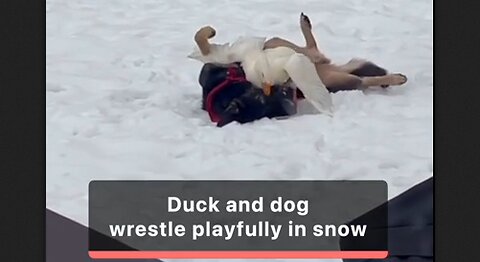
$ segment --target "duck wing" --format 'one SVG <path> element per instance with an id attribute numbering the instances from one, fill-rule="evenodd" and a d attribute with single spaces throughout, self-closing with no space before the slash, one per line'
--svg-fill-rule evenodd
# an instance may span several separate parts
<path id="1" fill-rule="evenodd" d="M 313 63 L 305 55 L 296 53 L 291 56 L 284 66 L 285 71 L 287 72 L 291 79 L 302 92 L 307 100 L 321 113 L 324 113 L 331 116 L 333 115 L 333 105 L 332 98 L 326 87 L 320 79 Z"/>
<path id="2" fill-rule="evenodd" d="M 289 61 L 291 56 L 295 54 L 295 52 L 293 49 L 285 47 L 278 47 L 264 50 L 265 55 L 268 62 L 268 72 L 271 80 L 274 80 L 274 84 L 283 84 L 289 80 L 289 76 L 285 69 L 285 64 Z"/>

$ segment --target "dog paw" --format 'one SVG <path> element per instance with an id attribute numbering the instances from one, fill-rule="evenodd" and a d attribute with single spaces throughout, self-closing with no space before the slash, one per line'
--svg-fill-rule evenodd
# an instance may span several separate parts
<path id="1" fill-rule="evenodd" d="M 300 25 L 303 30 L 308 29 L 306 30 L 310 30 L 312 29 L 312 25 L 310 20 L 308 16 L 307 16 L 302 12 L 300 16 Z"/>
<path id="2" fill-rule="evenodd" d="M 391 79 L 391 85 L 402 85 L 406 83 L 408 79 L 407 78 L 405 75 L 398 73 L 396 74 L 392 74 L 390 75 Z"/>
<path id="3" fill-rule="evenodd" d="M 196 39 L 208 39 L 213 38 L 216 34 L 216 32 L 214 28 L 210 26 L 205 26 L 201 28 L 200 28 L 197 32 L 195 36 Z"/>

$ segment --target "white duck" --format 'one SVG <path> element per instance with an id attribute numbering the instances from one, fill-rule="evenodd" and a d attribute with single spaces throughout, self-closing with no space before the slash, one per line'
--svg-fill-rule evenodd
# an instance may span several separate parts
<path id="1" fill-rule="evenodd" d="M 247 80 L 259 87 L 267 89 L 274 85 L 280 85 L 286 83 L 290 78 L 302 92 L 307 100 L 320 112 L 329 115 L 333 115 L 333 104 L 331 96 L 323 83 L 320 79 L 317 73 L 314 65 L 309 58 L 302 54 L 296 53 L 293 49 L 285 47 L 279 47 L 265 50 L 251 48 L 243 55 L 242 64 Z"/>
<path id="2" fill-rule="evenodd" d="M 232 44 L 211 44 L 209 55 L 202 55 L 198 49 L 187 57 L 198 60 L 204 63 L 214 62 L 215 63 L 225 63 L 240 62 L 245 73 L 247 80 L 259 88 L 270 87 L 274 85 L 280 85 L 285 83 L 291 79 L 302 92 L 307 100 L 320 112 L 333 116 L 333 104 L 330 94 L 323 83 L 320 79 L 317 73 L 314 65 L 309 58 L 302 54 L 296 53 L 293 49 L 285 47 L 280 47 L 264 50 L 265 37 L 241 37 Z"/>

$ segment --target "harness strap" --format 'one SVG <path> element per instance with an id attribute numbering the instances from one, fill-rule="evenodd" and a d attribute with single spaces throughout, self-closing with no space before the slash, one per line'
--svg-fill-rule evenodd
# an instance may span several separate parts
<path id="1" fill-rule="evenodd" d="M 234 67 L 229 67 L 227 71 L 227 76 L 225 80 L 221 83 L 211 90 L 207 96 L 206 103 L 206 109 L 209 115 L 212 122 L 219 122 L 221 119 L 220 115 L 216 112 L 215 113 L 214 105 L 215 97 L 224 89 L 230 84 L 232 83 L 245 81 L 245 80 L 244 76 L 238 75 L 237 70 L 238 72 L 238 68 Z"/>

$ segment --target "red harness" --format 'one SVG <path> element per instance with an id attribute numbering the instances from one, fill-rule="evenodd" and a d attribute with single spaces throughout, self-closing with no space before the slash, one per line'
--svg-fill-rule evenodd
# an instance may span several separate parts
<path id="1" fill-rule="evenodd" d="M 238 72 L 238 68 L 236 67 L 229 67 L 227 72 L 227 76 L 225 80 L 210 91 L 206 99 L 206 109 L 209 115 L 212 122 L 218 122 L 221 120 L 219 115 L 216 111 L 215 113 L 214 105 L 215 97 L 224 89 L 228 86 L 233 83 L 243 82 L 247 80 L 245 78 L 243 75 L 239 75 Z"/>

